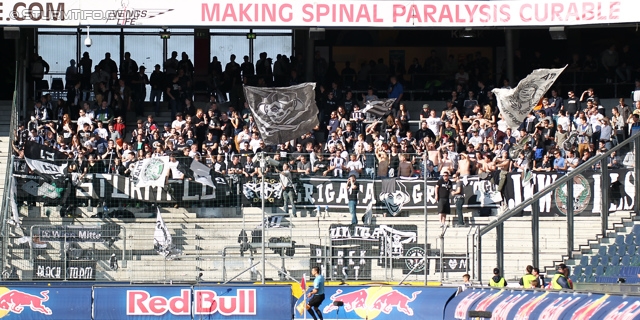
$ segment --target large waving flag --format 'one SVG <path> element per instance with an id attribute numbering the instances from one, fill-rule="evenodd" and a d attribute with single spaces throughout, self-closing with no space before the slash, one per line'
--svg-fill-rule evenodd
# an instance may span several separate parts
<path id="1" fill-rule="evenodd" d="M 61 152 L 51 147 L 47 146 L 31 141 L 26 141 L 24 149 L 25 160 L 30 169 L 43 176 L 53 178 L 58 178 L 64 175 L 67 164 L 68 156 Z"/>
<path id="2" fill-rule="evenodd" d="M 508 126 L 514 128 L 519 127 L 524 120 L 560 75 L 566 67 L 561 68 L 551 69 L 537 69 L 520 81 L 516 87 L 512 89 L 494 89 L 491 91 L 495 94 L 498 106 Z"/>
<path id="3" fill-rule="evenodd" d="M 166 177 L 170 169 L 168 156 L 163 156 L 161 157 L 147 158 L 137 162 L 135 164 L 131 174 L 132 180 L 136 185 L 136 187 L 141 188 L 150 186 L 159 187 L 165 187 Z"/>
<path id="4" fill-rule="evenodd" d="M 157 212 L 156 224 L 154 234 L 154 247 L 157 252 L 162 255 L 166 257 L 171 253 L 173 244 L 172 241 L 172 237 L 168 230 L 167 226 L 162 218 L 160 211 L 158 207 Z"/>
<path id="5" fill-rule="evenodd" d="M 372 114 L 377 117 L 382 117 L 387 114 L 395 102 L 396 98 L 389 98 L 391 99 L 376 100 L 372 100 L 367 102 L 365 108 L 361 111 Z"/>
<path id="6" fill-rule="evenodd" d="M 285 87 L 269 88 L 246 86 L 244 88 L 246 98 L 251 111 L 261 135 L 262 140 L 267 144 L 278 144 L 297 138 L 310 131 L 319 124 L 318 117 L 318 109 L 315 102 L 315 83 L 304 83 L 295 86 Z"/>

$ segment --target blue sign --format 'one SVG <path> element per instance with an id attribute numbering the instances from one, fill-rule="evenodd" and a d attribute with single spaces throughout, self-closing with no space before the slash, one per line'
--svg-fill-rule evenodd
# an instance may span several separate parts
<path id="1" fill-rule="evenodd" d="M 444 319 L 473 319 L 467 316 L 469 311 L 484 311 L 491 312 L 492 318 L 497 320 L 520 319 L 574 320 L 579 319 L 640 319 L 640 297 L 633 297 L 613 296 L 604 294 L 533 290 L 518 290 L 478 289 L 470 288 L 461 293 L 449 302 L 446 308 Z"/>
<path id="2" fill-rule="evenodd" d="M 291 306 L 290 302 L 291 286 L 200 286 L 196 287 L 184 286 L 142 286 L 120 287 L 94 287 L 94 320 L 147 319 L 189 319 L 202 317 L 208 319 L 245 319 L 251 317 L 261 319 L 284 319 L 291 318 Z"/>
<path id="3" fill-rule="evenodd" d="M 326 320 L 336 317 L 340 319 L 376 319 L 380 320 L 391 319 L 395 320 L 413 317 L 420 319 L 443 319 L 445 305 L 456 292 L 458 288 L 399 286 L 325 286 L 325 299 L 319 308 Z M 303 319 L 306 311 L 304 297 L 300 297 L 296 303 L 294 314 L 296 319 Z M 340 307 L 334 305 L 333 301 L 341 301 L 344 305 Z M 307 314 L 307 319 L 311 317 Z"/>
<path id="4" fill-rule="evenodd" d="M 63 320 L 84 319 L 91 319 L 91 287 L 81 288 L 71 288 L 49 287 L 43 286 L 39 287 L 25 286 L 10 286 L 8 287 L 0 287 L 0 318 L 4 317 L 26 319 L 59 319 Z"/>

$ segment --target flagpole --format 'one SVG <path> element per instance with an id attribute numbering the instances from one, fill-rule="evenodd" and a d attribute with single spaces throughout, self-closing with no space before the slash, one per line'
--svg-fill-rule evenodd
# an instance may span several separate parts
<path id="1" fill-rule="evenodd" d="M 261 151 L 262 155 L 260 160 L 261 170 L 261 194 L 262 224 L 261 222 L 262 227 L 261 229 L 262 234 L 261 241 L 262 251 L 261 255 L 262 263 L 262 273 L 261 278 L 263 286 L 265 283 L 265 225 L 265 173 L 265 169 L 266 165 L 265 164 L 264 151 Z"/>

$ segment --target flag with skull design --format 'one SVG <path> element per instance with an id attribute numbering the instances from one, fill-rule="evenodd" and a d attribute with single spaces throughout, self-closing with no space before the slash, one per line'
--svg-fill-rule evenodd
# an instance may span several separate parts
<path id="1" fill-rule="evenodd" d="M 247 102 L 260 132 L 262 140 L 267 144 L 277 144 L 298 138 L 304 134 L 311 131 L 315 126 L 319 125 L 318 116 L 318 109 L 315 102 L 315 83 L 304 83 L 298 85 L 287 87 L 266 88 L 260 87 L 244 86 L 245 93 Z"/>

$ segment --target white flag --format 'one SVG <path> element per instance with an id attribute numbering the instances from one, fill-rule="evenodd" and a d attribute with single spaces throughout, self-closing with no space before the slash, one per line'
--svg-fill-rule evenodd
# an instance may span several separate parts
<path id="1" fill-rule="evenodd" d="M 20 221 L 19 210 L 17 204 L 17 191 L 16 182 L 17 184 L 15 177 L 14 179 L 12 184 L 11 182 L 10 195 L 9 193 L 11 207 L 12 215 L 12 219 L 8 221 L 11 222 L 15 225 L 13 226 L 20 227 Z"/>
<path id="2" fill-rule="evenodd" d="M 155 229 L 154 234 L 154 247 L 157 252 L 162 255 L 167 256 L 171 253 L 172 245 L 172 238 L 169 232 L 165 223 L 162 218 L 159 208 L 157 210 L 157 216 Z"/>
<path id="3" fill-rule="evenodd" d="M 149 186 L 160 187 L 164 187 L 165 183 L 166 177 L 170 169 L 169 164 L 169 156 L 164 156 L 162 157 L 147 158 L 135 163 L 131 175 L 133 181 L 136 185 L 136 187 L 141 188 Z"/>
<path id="4" fill-rule="evenodd" d="M 503 115 L 508 127 L 515 128 L 519 127 L 525 119 L 552 85 L 566 67 L 553 69 L 537 69 L 520 81 L 516 87 L 512 89 L 494 89 L 491 91 L 495 94 L 499 109 Z"/>
<path id="5" fill-rule="evenodd" d="M 215 189 L 216 187 L 212 180 L 210 171 L 211 169 L 202 163 L 194 160 L 191 164 L 190 168 L 193 172 L 195 181 L 200 183 L 211 187 Z"/>

